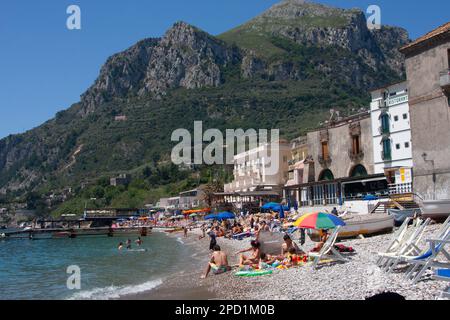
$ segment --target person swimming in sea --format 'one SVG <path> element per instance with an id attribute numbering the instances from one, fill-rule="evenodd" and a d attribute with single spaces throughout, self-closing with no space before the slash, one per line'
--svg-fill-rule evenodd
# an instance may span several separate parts
<path id="1" fill-rule="evenodd" d="M 131 245 L 131 241 L 129 238 L 126 243 L 126 249 L 129 250 L 133 247 Z"/>
<path id="2" fill-rule="evenodd" d="M 139 246 L 141 246 L 143 243 L 142 239 L 140 238 L 142 237 L 138 237 L 138 239 L 134 242 Z"/>
<path id="3" fill-rule="evenodd" d="M 118 250 L 121 251 L 123 248 L 123 242 L 120 242 L 118 246 Z"/>

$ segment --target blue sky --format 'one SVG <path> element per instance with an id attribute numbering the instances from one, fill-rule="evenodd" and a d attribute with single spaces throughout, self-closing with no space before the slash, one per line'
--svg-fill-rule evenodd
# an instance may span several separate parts
<path id="1" fill-rule="evenodd" d="M 186 21 L 212 34 L 219 34 L 248 20 L 280 0 L 126 0 L 47 0 L 43 1 L 25 0 L 10 0 L 1 2 L 0 9 L 0 124 L 0 138 L 15 133 L 23 132 L 36 126 L 53 117 L 57 111 L 68 108 L 71 104 L 79 101 L 79 96 L 93 83 L 102 65 L 110 55 L 125 49 L 144 37 L 159 37 L 176 21 L 181 20 Z M 371 4 L 380 5 L 382 12 L 382 23 L 406 28 L 413 39 L 448 21 L 450 16 L 450 0 L 409 1 L 405 0 L 321 0 L 318 2 L 344 8 L 358 7 L 364 10 Z M 82 13 L 82 30 L 69 31 L 66 27 L 67 7 L 73 4 L 80 6 Z"/>

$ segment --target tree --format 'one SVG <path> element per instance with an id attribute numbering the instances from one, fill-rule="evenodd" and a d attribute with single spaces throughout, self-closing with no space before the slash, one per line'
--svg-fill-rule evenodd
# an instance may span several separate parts
<path id="1" fill-rule="evenodd" d="M 205 201 L 209 207 L 212 207 L 215 200 L 215 193 L 223 192 L 223 185 L 220 181 L 214 180 L 216 181 L 212 181 L 205 185 L 203 189 L 204 194 L 203 197 L 203 201 Z"/>

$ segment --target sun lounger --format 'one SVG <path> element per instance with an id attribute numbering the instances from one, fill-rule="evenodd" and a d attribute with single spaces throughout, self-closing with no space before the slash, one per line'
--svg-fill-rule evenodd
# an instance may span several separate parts
<path id="1" fill-rule="evenodd" d="M 404 221 L 403 223 L 394 235 L 393 239 L 387 248 L 384 253 L 378 253 L 379 257 L 380 258 L 376 261 L 378 266 L 382 266 L 385 260 L 385 258 L 381 255 L 386 254 L 391 254 L 397 252 L 401 249 L 403 245 L 406 240 L 406 237 L 408 232 L 408 228 L 409 224 L 412 219 L 411 217 L 407 217 Z"/>
<path id="2" fill-rule="evenodd" d="M 433 279 L 437 280 L 442 281 L 450 282 L 450 269 L 438 269 L 433 277 Z M 446 291 L 442 292 L 441 297 L 450 299 L 450 286 L 449 286 Z"/>
<path id="3" fill-rule="evenodd" d="M 386 263 L 382 266 L 385 271 L 390 272 L 396 267 L 401 260 L 401 257 L 410 256 L 418 256 L 422 251 L 418 246 L 423 237 L 426 227 L 431 223 L 431 219 L 427 219 L 418 226 L 398 251 L 392 253 L 380 254 L 384 259 Z"/>
<path id="4" fill-rule="evenodd" d="M 447 228 L 446 233 L 439 239 L 430 239 L 426 241 L 429 243 L 429 249 L 425 252 L 419 256 L 415 257 L 401 257 L 399 262 L 408 262 L 411 266 L 410 270 L 407 272 L 406 277 L 407 279 L 412 281 L 414 284 L 418 282 L 426 271 L 431 268 L 450 268 L 450 252 L 446 249 L 450 244 L 450 228 Z M 445 260 L 438 260 L 441 255 Z"/>
<path id="5" fill-rule="evenodd" d="M 329 237 L 319 252 L 311 252 L 307 255 L 314 258 L 314 261 L 313 266 L 316 270 L 320 261 L 321 260 L 325 258 L 332 258 L 333 260 L 342 261 L 344 261 L 342 262 L 349 261 L 343 256 L 341 254 L 338 250 L 336 250 L 334 246 L 337 239 L 337 237 L 341 227 L 339 226 L 335 228 L 333 232 Z"/>

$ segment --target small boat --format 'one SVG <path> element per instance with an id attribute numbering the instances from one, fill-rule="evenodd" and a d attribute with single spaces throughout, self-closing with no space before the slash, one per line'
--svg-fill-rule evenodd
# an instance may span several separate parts
<path id="1" fill-rule="evenodd" d="M 388 214 L 393 216 L 394 218 L 395 226 L 397 227 L 401 225 L 405 220 L 408 217 L 413 217 L 420 214 L 422 210 L 418 209 L 407 209 L 403 210 L 393 209 L 388 209 Z"/>
<path id="2" fill-rule="evenodd" d="M 438 222 L 443 221 L 450 215 L 450 199 L 446 199 L 448 200 L 424 200 L 422 203 L 422 216 L 425 218 L 430 218 Z"/>
<path id="3" fill-rule="evenodd" d="M 338 235 L 338 239 L 344 239 L 353 238 L 357 237 L 361 235 L 365 236 L 369 236 L 381 234 L 388 233 L 392 232 L 394 225 L 394 216 L 390 215 L 382 214 L 369 214 L 365 215 L 354 215 L 346 216 L 343 220 L 345 221 L 346 225 L 342 227 Z M 312 230 L 309 234 L 310 238 L 314 241 L 318 241 L 319 237 L 319 233 L 315 230 Z"/>

